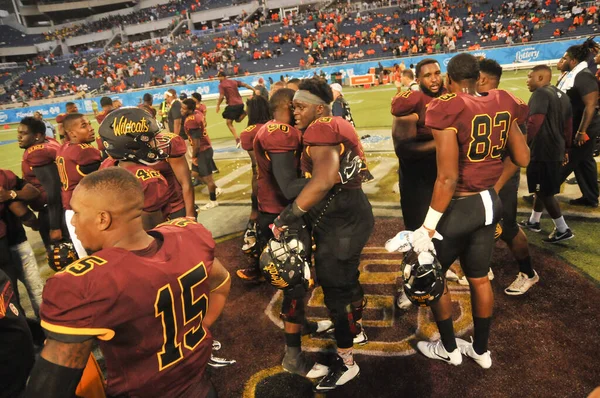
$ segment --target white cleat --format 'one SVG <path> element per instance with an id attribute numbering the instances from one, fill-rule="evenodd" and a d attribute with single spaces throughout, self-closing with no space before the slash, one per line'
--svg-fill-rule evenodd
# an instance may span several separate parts
<path id="1" fill-rule="evenodd" d="M 482 354 L 478 354 L 474 351 L 473 347 L 472 342 L 470 343 L 460 338 L 456 338 L 457 345 L 461 353 L 471 358 L 480 366 L 485 369 L 490 368 L 492 364 L 491 355 L 490 351 L 486 351 L 486 352 Z"/>
<path id="2" fill-rule="evenodd" d="M 316 333 L 323 333 L 333 329 L 334 326 L 332 321 L 330 320 L 320 320 L 322 321 L 317 321 L 317 328 L 315 332 Z"/>
<path id="3" fill-rule="evenodd" d="M 360 333 L 353 338 L 353 344 L 358 345 L 364 345 L 368 343 L 368 337 L 363 328 Z"/>
<path id="4" fill-rule="evenodd" d="M 418 342 L 417 345 L 418 350 L 424 355 L 429 358 L 443 361 L 456 366 L 462 364 L 462 359 L 461 350 L 458 348 L 452 352 L 448 353 L 443 344 L 441 340 L 438 340 L 433 342 L 425 341 Z"/>
<path id="5" fill-rule="evenodd" d="M 413 304 L 408 298 L 404 290 L 405 289 L 401 289 L 400 295 L 398 297 L 396 301 L 396 306 L 400 309 L 405 311 L 411 308 Z"/>
<path id="6" fill-rule="evenodd" d="M 445 277 L 447 281 L 458 282 L 459 280 L 459 276 L 454 272 L 450 269 L 449 268 L 446 272 Z"/>
<path id="7" fill-rule="evenodd" d="M 519 273 L 515 281 L 508 287 L 503 291 L 508 295 L 522 295 L 526 293 L 533 285 L 539 282 L 539 278 L 538 274 L 534 270 L 534 275 L 531 279 L 524 273 L 519 272 Z"/>
<path id="8" fill-rule="evenodd" d="M 202 211 L 206 211 L 216 207 L 219 205 L 217 201 L 209 201 L 204 205 L 199 208 Z"/>
<path id="9" fill-rule="evenodd" d="M 223 194 L 223 190 L 221 188 L 217 187 L 215 191 L 215 194 L 217 198 Z"/>
<path id="10" fill-rule="evenodd" d="M 352 365 L 345 365 L 339 356 L 331 367 L 328 373 L 319 383 L 315 388 L 316 391 L 329 391 L 347 383 L 356 377 L 360 374 L 360 368 L 356 362 Z"/>
<path id="11" fill-rule="evenodd" d="M 495 277 L 493 272 L 491 268 L 490 268 L 488 272 L 488 278 L 491 282 L 494 278 Z"/>

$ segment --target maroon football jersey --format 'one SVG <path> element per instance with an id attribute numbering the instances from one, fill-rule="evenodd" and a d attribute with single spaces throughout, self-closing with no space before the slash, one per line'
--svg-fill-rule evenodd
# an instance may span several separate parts
<path id="1" fill-rule="evenodd" d="M 350 152 L 352 157 L 358 156 L 362 159 L 365 158 L 360 141 L 354 128 L 350 123 L 341 117 L 329 116 L 331 117 L 322 117 L 312 122 L 305 131 L 303 137 L 304 149 L 302 153 L 301 160 L 302 171 L 308 179 L 312 174 L 313 164 L 310 155 L 310 148 L 313 146 L 340 146 L 340 158 L 344 157 Z M 361 188 L 362 184 L 360 178 L 354 178 L 346 184 L 339 186 L 344 189 L 354 189 Z"/>
<path id="2" fill-rule="evenodd" d="M 201 324 L 208 307 L 209 286 L 206 281 L 213 265 L 215 244 L 210 232 L 198 223 L 181 218 L 161 225 L 149 232 L 157 241 L 147 249 L 135 253 L 116 247 L 101 250 L 70 265 L 63 271 L 57 273 L 48 280 L 44 289 L 41 310 L 42 326 L 51 333 L 54 339 L 68 341 L 71 335 L 96 336 L 106 361 L 107 375 L 107 394 L 111 396 L 160 397 L 176 397 L 203 377 L 212 349 L 212 337 L 210 331 Z"/>
<path id="3" fill-rule="evenodd" d="M 258 201 L 258 207 L 260 211 L 273 214 L 279 214 L 290 202 L 283 194 L 276 180 L 272 170 L 272 165 L 268 153 L 277 153 L 294 152 L 296 156 L 296 162 L 295 166 L 298 171 L 298 175 L 300 175 L 299 168 L 300 161 L 299 157 L 302 147 L 302 133 L 297 129 L 287 124 L 277 122 L 273 120 L 268 122 L 257 132 L 253 145 L 255 155 L 258 169 L 257 181 L 258 189 L 257 197 Z"/>
<path id="4" fill-rule="evenodd" d="M 501 174 L 503 169 L 502 157 L 504 153 L 511 124 L 516 120 L 520 122 L 526 120 L 527 114 L 527 106 L 511 94 L 503 90 L 493 90 L 481 96 L 468 95 L 464 93 L 452 94 L 447 94 L 433 100 L 428 107 L 425 124 L 430 128 L 438 130 L 451 129 L 456 131 L 459 149 L 459 174 L 456 192 L 479 192 L 493 187 Z"/>
<path id="5" fill-rule="evenodd" d="M 392 115 L 398 117 L 416 114 L 418 118 L 417 125 L 417 135 L 429 138 L 432 138 L 431 129 L 425 126 L 425 116 L 428 105 L 434 98 L 427 95 L 421 91 L 408 90 L 397 94 L 392 100 L 391 109 Z"/>
<path id="6" fill-rule="evenodd" d="M 207 132 L 206 125 L 206 120 L 204 114 L 197 110 L 191 115 L 187 116 L 184 122 L 184 130 L 188 136 L 195 139 L 200 140 L 199 147 L 199 151 L 204 151 L 211 148 L 211 142 Z M 198 130 L 202 133 L 200 134 L 189 133 L 193 130 Z"/>
<path id="7" fill-rule="evenodd" d="M 144 110 L 152 116 L 152 118 L 156 118 L 156 114 L 157 112 L 155 108 L 149 105 L 145 104 L 141 104 L 137 107 Z"/>
<path id="8" fill-rule="evenodd" d="M 167 180 L 170 197 L 169 201 L 171 209 L 170 212 L 173 213 L 178 211 L 185 207 L 182 188 L 173 171 L 170 165 L 167 161 L 161 161 L 149 167 L 159 172 Z M 185 141 L 181 136 L 170 133 L 162 132 L 158 136 L 166 136 L 170 138 L 171 145 L 169 158 L 176 158 L 184 156 L 187 150 Z"/>
<path id="9" fill-rule="evenodd" d="M 241 132 L 240 137 L 241 146 L 243 150 L 249 151 L 253 151 L 253 142 L 258 132 L 264 124 L 256 124 L 254 125 L 250 125 L 245 129 Z"/>
<path id="10" fill-rule="evenodd" d="M 81 171 L 79 167 L 102 161 L 101 154 L 98 149 L 87 143 L 77 144 L 65 143 L 56 151 L 56 163 L 62 185 L 61 193 L 63 208 L 71 211 L 70 202 L 73 192 L 77 185 L 85 175 Z"/>
<path id="11" fill-rule="evenodd" d="M 227 79 L 221 81 L 218 87 L 220 94 L 225 97 L 226 102 L 228 106 L 239 105 L 243 105 L 243 100 L 238 90 L 239 87 L 242 87 L 242 82 L 237 80 Z"/>
<path id="12" fill-rule="evenodd" d="M 196 105 L 196 110 L 197 110 L 203 114 L 206 118 L 207 111 L 207 108 L 205 104 L 203 103 Z"/>
<path id="13" fill-rule="evenodd" d="M 23 154 L 22 161 L 22 178 L 29 183 L 36 187 L 40 192 L 40 196 L 30 203 L 29 203 L 33 210 L 40 211 L 47 203 L 47 194 L 41 183 L 36 176 L 33 170 L 34 167 L 42 167 L 55 162 L 56 154 L 61 145 L 56 140 L 47 138 L 43 143 L 34 145 L 26 149 Z"/>
<path id="14" fill-rule="evenodd" d="M 113 111 L 114 110 L 105 111 L 104 109 L 103 111 L 98 113 L 95 117 L 99 125 L 100 124 L 101 124 L 103 120 L 107 117 L 109 113 Z"/>
<path id="15" fill-rule="evenodd" d="M 161 211 L 165 219 L 171 212 L 169 186 L 165 178 L 160 172 L 149 167 L 141 164 L 132 163 L 121 166 L 127 170 L 139 180 L 142 186 L 144 193 L 144 206 L 143 210 L 147 212 Z M 120 162 L 110 157 L 102 162 L 100 169 L 118 166 Z"/>

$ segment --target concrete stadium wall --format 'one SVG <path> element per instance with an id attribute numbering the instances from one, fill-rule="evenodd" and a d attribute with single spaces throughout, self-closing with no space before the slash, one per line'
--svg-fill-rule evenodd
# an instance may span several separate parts
<path id="1" fill-rule="evenodd" d="M 390 67 L 397 63 L 404 62 L 406 66 L 417 63 L 424 58 L 434 58 L 441 64 L 442 73 L 446 71 L 447 62 L 457 53 L 395 58 L 357 63 L 347 63 L 304 70 L 300 70 L 267 72 L 250 76 L 235 78 L 251 85 L 255 85 L 259 77 L 263 77 L 266 82 L 270 76 L 275 82 L 283 75 L 300 78 L 311 77 L 315 71 L 319 74 L 322 70 L 329 78 L 332 73 L 341 73 L 344 80 L 350 76 L 368 74 L 371 68 L 376 68 L 380 62 L 383 67 Z M 545 43 L 486 49 L 468 52 L 476 56 L 482 56 L 496 60 L 502 65 L 523 64 L 523 68 L 529 67 L 533 64 L 541 61 L 554 62 L 561 57 L 569 46 L 582 43 L 583 39 Z M 176 89 L 178 93 L 185 92 L 188 96 L 194 92 L 201 93 L 205 99 L 217 98 L 218 94 L 218 80 L 213 80 L 174 86 L 144 89 L 125 93 L 110 95 L 114 99 L 120 99 L 124 106 L 135 106 L 139 104 L 144 93 L 152 94 L 156 104 L 162 101 L 166 90 L 171 87 Z M 64 102 L 59 104 L 46 105 L 15 109 L 0 110 L 0 123 L 14 123 L 26 116 L 32 115 L 34 111 L 40 111 L 46 117 L 51 118 L 64 111 Z M 92 113 L 92 101 L 99 103 L 101 96 L 76 101 L 81 112 Z"/>

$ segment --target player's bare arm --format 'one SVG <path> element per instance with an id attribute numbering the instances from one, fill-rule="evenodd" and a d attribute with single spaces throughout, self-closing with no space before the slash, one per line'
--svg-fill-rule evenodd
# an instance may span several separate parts
<path id="1" fill-rule="evenodd" d="M 503 161 L 504 168 L 502 173 L 500 177 L 494 186 L 494 190 L 498 193 L 506 183 L 514 174 L 520 170 L 520 167 L 514 164 L 511 159 L 510 156 L 506 156 Z"/>
<path id="2" fill-rule="evenodd" d="M 434 187 L 431 204 L 431 208 L 438 212 L 443 213 L 447 208 L 455 193 L 459 172 L 458 168 L 459 162 L 459 152 L 458 143 L 456 137 L 456 132 L 452 129 L 438 130 L 432 129 L 433 134 L 436 147 L 437 171 L 437 178 Z"/>
<path id="3" fill-rule="evenodd" d="M 340 162 L 339 155 L 339 151 L 337 146 L 312 146 L 310 149 L 311 157 L 313 161 L 313 173 L 311 178 L 299 195 L 295 202 L 302 210 L 307 211 L 322 200 L 333 186 L 339 181 L 338 171 Z"/>
<path id="4" fill-rule="evenodd" d="M 587 141 L 586 136 L 587 130 L 590 124 L 596 113 L 596 107 L 598 103 L 599 91 L 592 91 L 581 98 L 585 106 L 585 107 L 579 127 L 575 136 L 575 144 L 579 146 L 583 145 Z"/>
<path id="5" fill-rule="evenodd" d="M 173 134 L 180 135 L 181 129 L 182 124 L 181 119 L 176 119 L 173 124 L 174 128 Z"/>
<path id="6" fill-rule="evenodd" d="M 7 190 L 0 186 L 0 203 L 12 200 L 21 200 L 28 201 L 37 198 L 40 194 L 39 190 L 30 183 L 25 183 L 22 189 L 18 190 Z"/>
<path id="7" fill-rule="evenodd" d="M 24 397 L 33 398 L 41 397 L 48 398 L 70 398 L 75 396 L 75 392 L 83 371 L 86 365 L 92 349 L 93 338 L 80 343 L 66 343 L 60 342 L 49 337 L 46 342 L 41 354 L 41 358 L 37 361 L 31 373 L 31 374 Z"/>
<path id="8" fill-rule="evenodd" d="M 218 114 L 220 110 L 220 106 L 224 98 L 223 94 L 221 93 L 218 99 L 216 107 L 216 113 Z"/>
<path id="9" fill-rule="evenodd" d="M 230 291 L 231 281 L 229 273 L 216 257 L 208 277 L 208 282 L 210 290 L 208 307 L 207 312 L 203 320 L 203 326 L 210 327 L 221 314 Z"/>
<path id="10" fill-rule="evenodd" d="M 183 157 L 169 158 L 168 160 L 177 180 L 182 188 L 183 196 L 186 212 L 186 217 L 193 217 L 195 220 L 194 197 L 194 192 L 191 181 L 191 174 L 186 159 Z"/>
<path id="11" fill-rule="evenodd" d="M 530 152 L 528 147 L 524 136 L 516 120 L 514 120 L 512 124 L 508 135 L 507 146 L 511 160 L 517 166 L 521 167 L 525 167 L 529 164 L 530 156 Z"/>
<path id="12" fill-rule="evenodd" d="M 402 157 L 417 159 L 435 152 L 435 143 L 433 140 L 425 141 L 417 141 L 416 136 L 416 124 L 418 120 L 418 114 L 412 114 L 407 116 L 397 117 L 394 118 L 392 129 L 392 135 L 397 153 Z"/>

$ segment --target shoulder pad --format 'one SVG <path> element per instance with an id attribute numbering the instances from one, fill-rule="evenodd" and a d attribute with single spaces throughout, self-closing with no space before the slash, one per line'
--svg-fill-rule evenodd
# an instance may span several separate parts
<path id="1" fill-rule="evenodd" d="M 76 158 L 76 163 L 79 165 L 85 165 L 93 163 L 102 161 L 102 157 L 100 151 L 96 148 L 90 144 L 78 144 L 80 149 Z"/>
<path id="2" fill-rule="evenodd" d="M 186 144 L 184 139 L 180 136 L 172 133 L 162 133 L 160 134 L 170 139 L 170 150 L 169 157 L 179 157 L 184 156 L 187 150 Z"/>
<path id="3" fill-rule="evenodd" d="M 455 93 L 448 93 L 437 98 L 430 102 L 426 112 L 425 125 L 430 128 L 439 130 L 443 130 L 452 127 L 456 128 L 453 124 L 463 110 L 465 106 L 463 99 Z"/>
<path id="4" fill-rule="evenodd" d="M 295 128 L 283 123 L 270 122 L 266 124 L 261 128 L 266 132 L 262 134 L 261 144 L 265 150 L 275 152 L 280 151 L 282 152 L 293 151 L 297 149 L 301 146 L 301 133 Z"/>
<path id="5" fill-rule="evenodd" d="M 409 90 L 397 94 L 392 100 L 391 109 L 391 114 L 397 117 L 404 116 L 409 114 L 419 112 L 418 105 L 421 101 L 423 94 L 421 91 L 415 91 Z"/>
<path id="6" fill-rule="evenodd" d="M 27 153 L 27 161 L 31 167 L 39 167 L 44 166 L 51 163 L 55 161 L 56 155 L 56 150 L 48 147 L 48 145 L 40 144 L 29 147 L 26 151 Z"/>
<path id="7" fill-rule="evenodd" d="M 341 141 L 340 140 L 339 135 L 336 131 L 335 126 L 336 122 L 333 117 L 322 117 L 312 122 L 305 131 L 303 136 L 303 140 L 306 145 L 311 145 L 320 146 L 318 145 L 329 146 L 338 145 Z"/>

